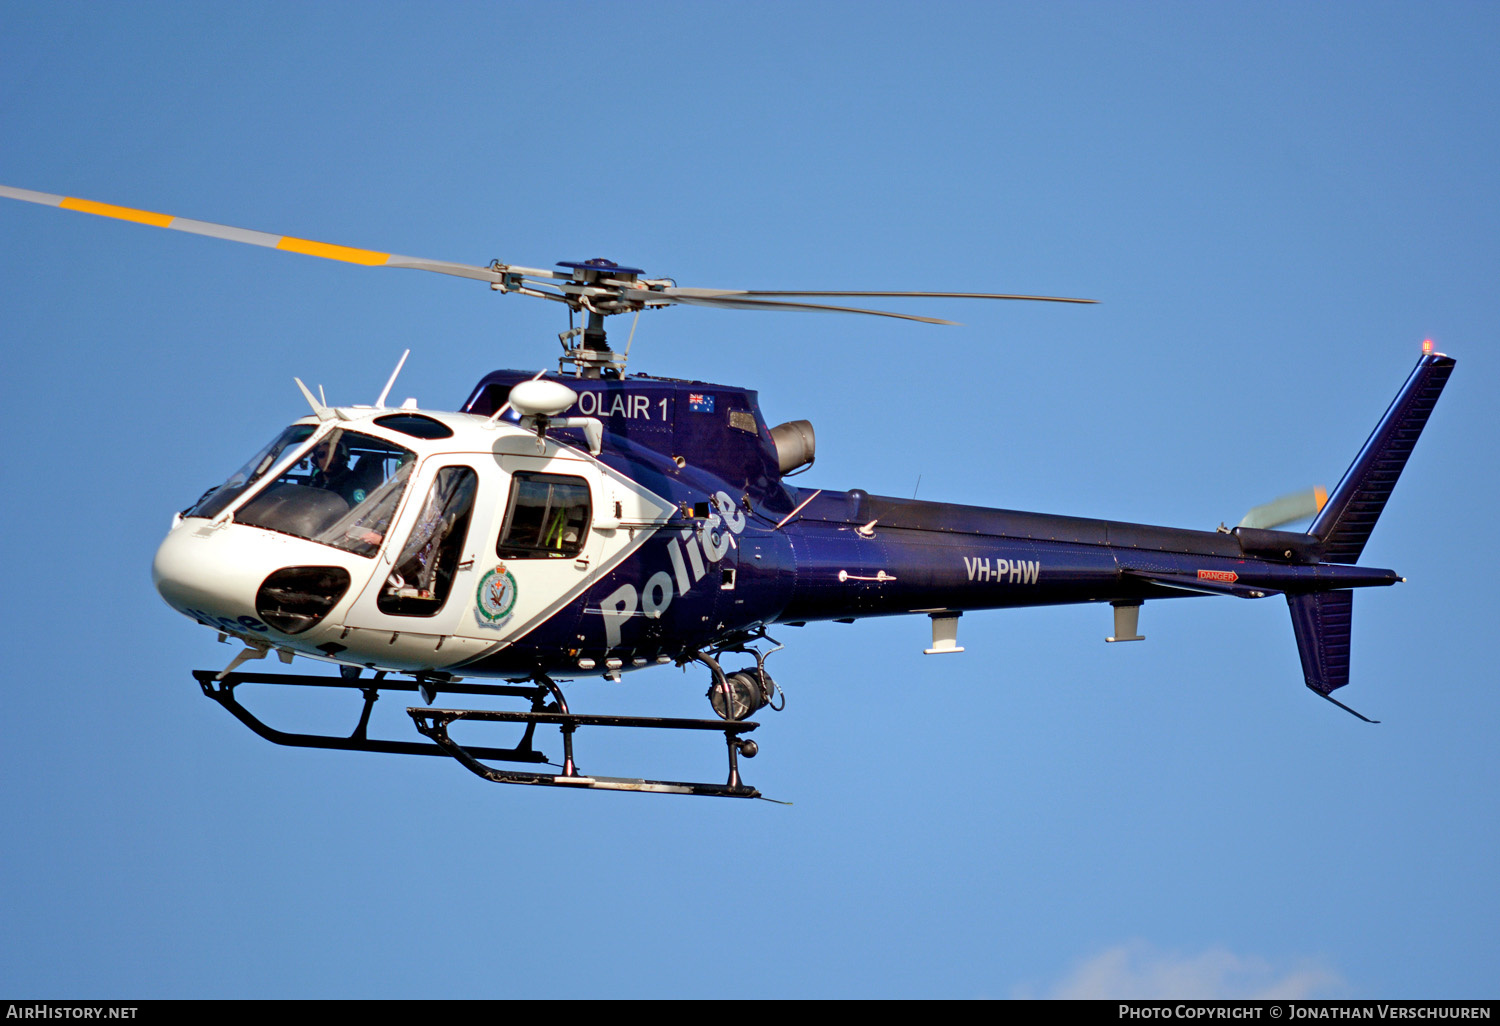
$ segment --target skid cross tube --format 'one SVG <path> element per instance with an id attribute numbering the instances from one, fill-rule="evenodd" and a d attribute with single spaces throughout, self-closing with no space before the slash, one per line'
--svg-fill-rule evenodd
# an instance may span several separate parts
<path id="1" fill-rule="evenodd" d="M 214 670 L 195 670 L 193 674 L 206 696 L 214 700 L 259 736 L 276 744 L 295 747 L 433 756 L 451 754 L 443 749 L 424 742 L 371 739 L 366 736 L 370 713 L 382 690 L 415 692 L 420 688 L 418 682 L 373 678 L 261 673 L 229 673 L 221 679 Z M 364 703 L 358 723 L 350 736 L 338 736 L 284 732 L 268 726 L 240 704 L 233 693 L 241 684 L 271 684 L 302 687 L 328 687 L 354 689 L 363 691 Z M 441 692 L 530 698 L 537 707 L 550 694 L 546 688 L 499 685 L 469 685 L 458 682 L 429 682 Z M 541 764 L 549 762 L 545 754 L 531 748 L 534 724 L 529 724 L 521 742 L 515 749 L 481 748 L 473 751 L 482 758 L 503 761 Z"/>
<path id="2" fill-rule="evenodd" d="M 577 714 L 561 712 L 519 712 L 408 707 L 417 729 L 472 772 L 492 782 L 675 794 L 747 798 L 761 797 L 759 791 L 742 783 L 738 768 L 738 755 L 745 744 L 738 735 L 753 731 L 759 724 L 749 721 L 735 721 Z M 608 726 L 716 731 L 724 733 L 729 759 L 729 778 L 725 784 L 666 781 L 581 775 L 573 764 L 572 735 L 581 726 Z M 447 727 L 458 719 L 527 723 L 529 729 L 538 724 L 557 725 L 563 733 L 566 755 L 563 774 L 542 774 L 496 769 L 482 764 L 483 749 L 467 749 L 450 739 Z"/>

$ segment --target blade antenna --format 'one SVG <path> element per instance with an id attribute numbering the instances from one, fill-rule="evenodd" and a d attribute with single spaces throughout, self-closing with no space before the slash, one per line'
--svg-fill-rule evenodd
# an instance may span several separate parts
<path id="1" fill-rule="evenodd" d="M 300 391 L 311 407 L 315 416 L 321 421 L 326 421 L 335 416 L 334 412 L 324 404 L 315 399 L 300 378 L 294 377 L 294 381 Z"/>
<path id="2" fill-rule="evenodd" d="M 403 353 L 387 383 L 374 404 L 377 409 L 384 409 L 386 400 L 409 355 L 411 349 L 407 348 Z"/>

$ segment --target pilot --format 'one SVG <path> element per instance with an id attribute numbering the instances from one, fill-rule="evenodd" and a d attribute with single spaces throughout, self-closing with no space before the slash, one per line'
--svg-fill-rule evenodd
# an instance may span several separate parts
<path id="1" fill-rule="evenodd" d="M 365 452 L 353 458 L 346 436 L 340 431 L 335 431 L 312 449 L 308 456 L 313 469 L 307 484 L 339 495 L 352 507 L 360 505 L 385 479 L 384 454 Z"/>
<path id="2" fill-rule="evenodd" d="M 338 430 L 320 440 L 307 454 L 305 458 L 310 469 L 306 484 L 311 487 L 332 490 L 329 486 L 341 462 L 338 458 L 342 450 L 344 457 L 343 463 L 347 463 L 347 448 Z"/>

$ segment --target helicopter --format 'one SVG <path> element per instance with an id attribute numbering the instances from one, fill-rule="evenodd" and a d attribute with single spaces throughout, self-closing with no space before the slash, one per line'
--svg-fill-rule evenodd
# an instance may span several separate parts
<path id="1" fill-rule="evenodd" d="M 689 288 L 604 259 L 561 262 L 554 268 L 461 264 L 336 245 L 0 185 L 2 197 L 371 267 L 412 268 L 484 282 L 494 291 L 560 302 L 570 314 L 556 371 L 497 370 L 482 377 L 456 412 L 387 404 L 406 354 L 371 405 L 334 405 L 294 378 L 309 409 L 226 479 L 176 514 L 152 564 L 155 587 L 169 606 L 241 648 L 224 669 L 193 671 L 203 693 L 265 739 L 288 746 L 451 757 L 483 779 L 500 783 L 741 798 L 764 797 L 742 779 L 739 760 L 757 755 L 754 714 L 785 705 L 765 661 L 782 647 L 768 632 L 778 627 L 901 614 L 930 618 L 932 655 L 959 654 L 958 621 L 968 611 L 1091 602 L 1113 607 L 1112 643 L 1141 640 L 1138 615 L 1145 601 L 1188 596 L 1285 597 L 1307 688 L 1355 716 L 1375 723 L 1332 696 L 1349 681 L 1352 589 L 1398 583 L 1395 571 L 1357 565 L 1365 545 L 1456 363 L 1430 344 L 1336 487 L 1296 493 L 1252 510 L 1236 527 L 1201 531 L 801 487 L 792 480 L 815 463 L 816 433 L 805 419 L 769 426 L 751 389 L 625 371 L 629 352 L 611 347 L 605 319 L 675 305 L 766 311 L 822 310 L 951 325 L 939 318 L 828 303 L 828 299 L 930 298 L 1092 303 L 1069 297 L 918 291 L 768 291 Z M 729 763 L 725 783 L 598 776 L 579 771 L 574 736 L 584 726 L 722 733 Z M 571 710 L 558 680 L 621 675 L 660 665 L 703 667 L 714 720 L 589 714 Z M 261 721 L 235 697 L 243 685 L 356 689 L 364 700 L 350 735 L 281 732 Z M 382 692 L 418 692 L 423 703 L 406 709 L 422 741 L 369 737 L 370 714 Z M 459 721 L 508 723 L 523 733 L 510 748 L 458 744 L 449 729 Z M 250 673 L 242 665 L 274 654 L 285 664 L 299 656 L 337 666 L 338 674 Z M 438 695 L 522 700 L 526 709 L 436 708 Z M 535 747 L 537 727 L 558 727 L 564 751 L 559 765 Z M 1311 517 L 1305 532 L 1278 529 Z"/>

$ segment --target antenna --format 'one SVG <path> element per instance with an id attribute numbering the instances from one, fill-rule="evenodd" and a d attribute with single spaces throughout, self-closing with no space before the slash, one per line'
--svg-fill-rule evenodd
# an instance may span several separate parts
<path id="1" fill-rule="evenodd" d="M 314 413 L 320 421 L 325 421 L 333 417 L 334 413 L 324 404 L 315 399 L 302 381 L 294 376 L 294 382 L 311 407 Z"/>
<path id="2" fill-rule="evenodd" d="M 403 353 L 385 387 L 376 400 L 374 406 L 378 409 L 385 409 L 385 402 L 410 353 L 410 349 L 406 349 Z"/>

